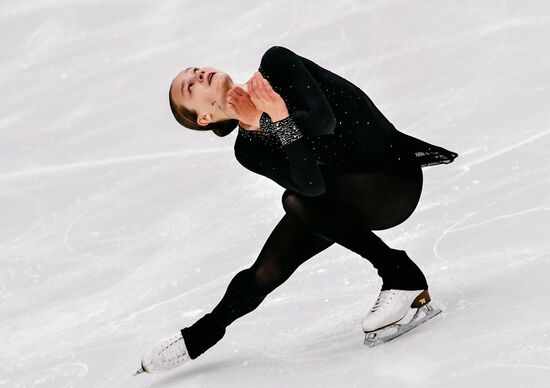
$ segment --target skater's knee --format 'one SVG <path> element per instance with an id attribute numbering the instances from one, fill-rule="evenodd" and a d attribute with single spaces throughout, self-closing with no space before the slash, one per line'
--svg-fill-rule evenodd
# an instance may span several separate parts
<path id="1" fill-rule="evenodd" d="M 266 295 L 272 291 L 277 287 L 284 282 L 285 278 L 284 274 L 281 268 L 276 265 L 271 265 L 268 263 L 263 263 L 261 266 L 250 269 L 253 271 L 254 287 L 257 292 Z"/>
<path id="2" fill-rule="evenodd" d="M 233 279 L 230 287 L 241 290 L 244 294 L 242 295 L 267 295 L 279 282 L 280 277 L 278 271 L 265 263 L 258 267 L 251 267 L 243 270 L 236 274 Z"/>
<path id="3" fill-rule="evenodd" d="M 286 189 L 282 196 L 282 204 L 284 209 L 286 213 L 300 220 L 305 220 L 305 212 L 303 204 L 303 197 L 296 193 Z"/>
<path id="4" fill-rule="evenodd" d="M 249 289 L 253 286 L 254 280 L 254 272 L 252 268 L 247 268 L 242 270 L 235 275 L 232 280 L 230 285 L 238 289 Z"/>

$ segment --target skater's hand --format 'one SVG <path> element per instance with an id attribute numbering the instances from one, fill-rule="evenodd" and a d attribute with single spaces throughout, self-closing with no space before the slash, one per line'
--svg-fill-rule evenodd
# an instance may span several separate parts
<path id="1" fill-rule="evenodd" d="M 251 99 L 249 94 L 245 90 L 237 86 L 228 91 L 227 102 L 227 106 L 238 118 L 241 123 L 245 124 L 242 128 L 249 130 L 259 130 L 259 121 L 263 112 L 255 106 Z M 254 128 L 247 128 L 252 127 Z"/>
<path id="2" fill-rule="evenodd" d="M 273 89 L 267 80 L 262 76 L 260 72 L 255 72 L 254 74 L 247 83 L 248 91 L 252 101 L 258 109 L 268 114 L 273 122 L 281 120 L 289 116 L 289 113 L 286 105 L 282 97 L 277 93 Z"/>

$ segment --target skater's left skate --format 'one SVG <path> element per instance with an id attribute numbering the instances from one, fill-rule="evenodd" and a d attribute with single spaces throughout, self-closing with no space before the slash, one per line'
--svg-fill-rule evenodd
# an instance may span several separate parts
<path id="1" fill-rule="evenodd" d="M 140 368 L 133 374 L 136 375 L 143 373 L 155 373 L 172 369 L 190 360 L 184 340 L 181 333 L 179 334 L 165 339 L 142 357 Z"/>
<path id="2" fill-rule="evenodd" d="M 412 291 L 406 290 L 391 289 L 381 291 L 377 301 L 362 322 L 362 326 L 363 330 L 366 334 L 364 344 L 372 347 L 389 341 L 405 333 L 430 319 L 440 313 L 442 309 L 434 308 L 430 305 L 431 298 L 427 290 L 416 290 Z"/>

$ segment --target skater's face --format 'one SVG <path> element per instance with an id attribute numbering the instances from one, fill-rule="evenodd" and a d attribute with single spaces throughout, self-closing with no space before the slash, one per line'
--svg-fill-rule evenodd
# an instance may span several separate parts
<path id="1" fill-rule="evenodd" d="M 178 74 L 171 83 L 170 93 L 175 104 L 182 106 L 197 113 L 197 124 L 204 126 L 212 122 L 223 120 L 228 118 L 223 111 L 227 111 L 225 107 L 227 102 L 227 94 L 233 84 L 231 77 L 227 74 L 219 70 L 212 67 L 189 67 Z"/>

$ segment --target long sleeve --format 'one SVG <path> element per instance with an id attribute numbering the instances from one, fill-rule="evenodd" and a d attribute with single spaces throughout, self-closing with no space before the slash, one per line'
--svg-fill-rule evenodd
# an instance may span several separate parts
<path id="1" fill-rule="evenodd" d="M 319 136 L 333 133 L 336 125 L 336 118 L 329 102 L 315 79 L 305 66 L 301 57 L 285 47 L 279 46 L 273 46 L 264 53 L 261 60 L 259 71 L 265 77 L 276 92 L 284 99 L 292 118 L 300 130 L 308 136 Z"/>
<path id="2" fill-rule="evenodd" d="M 272 122 L 269 116 L 264 112 L 261 117 L 260 122 L 260 129 L 267 134 L 273 134 L 278 138 L 285 153 L 287 163 L 283 168 L 286 172 L 285 186 L 289 189 L 305 196 L 319 196 L 325 192 L 325 182 L 322 175 L 312 150 L 291 116 L 276 122 Z"/>
<path id="3" fill-rule="evenodd" d="M 273 46 L 265 52 L 261 60 L 259 71 L 270 83 L 273 88 L 284 100 L 289 111 L 289 117 L 274 123 L 265 112 L 262 116 L 260 122 L 260 130 L 275 133 L 279 139 L 284 150 L 287 163 L 287 178 L 286 187 L 305 196 L 319 196 L 325 192 L 325 182 L 309 141 L 302 135 L 313 136 L 327 135 L 332 133 L 336 125 L 336 119 L 329 103 L 315 79 L 304 65 L 300 57 L 289 49 L 279 46 Z"/>
<path id="4" fill-rule="evenodd" d="M 402 134 L 393 125 L 377 108 L 372 101 L 357 85 L 282 46 L 273 46 L 266 51 L 261 59 L 259 71 L 283 99 L 288 109 L 289 116 L 273 124 L 267 112 L 262 115 L 259 131 L 249 131 L 240 128 L 235 144 L 235 155 L 240 164 L 252 172 L 265 176 L 283 187 L 305 196 L 318 196 L 326 192 L 324 171 L 378 171 L 395 164 L 418 163 L 424 166 L 451 162 L 458 154 Z"/>

